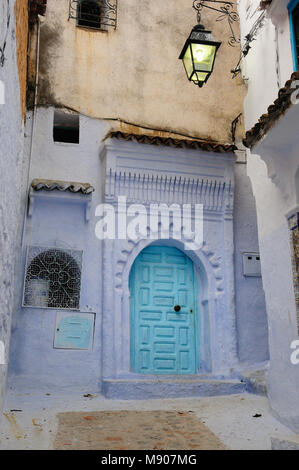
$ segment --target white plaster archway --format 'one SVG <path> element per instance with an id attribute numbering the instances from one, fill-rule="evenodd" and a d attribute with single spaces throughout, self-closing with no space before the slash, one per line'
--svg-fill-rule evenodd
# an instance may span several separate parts
<path id="1" fill-rule="evenodd" d="M 113 138 L 106 141 L 101 157 L 105 165 L 106 180 L 105 185 L 104 202 L 113 205 L 117 219 L 124 214 L 124 207 L 118 204 L 118 197 L 126 198 L 126 206 L 132 204 L 143 204 L 148 211 L 151 203 L 166 204 L 201 204 L 203 208 L 203 247 L 187 253 L 195 267 L 200 288 L 200 309 L 203 313 L 206 324 L 204 341 L 205 349 L 202 353 L 206 369 L 218 376 L 229 376 L 238 364 L 236 322 L 235 312 L 233 208 L 234 204 L 234 170 L 235 156 L 229 152 L 216 156 L 211 152 L 178 149 L 121 141 Z M 130 370 L 130 305 L 129 276 L 131 268 L 138 254 L 154 240 L 161 245 L 163 238 L 168 238 L 167 243 L 184 250 L 184 243 L 190 243 L 182 237 L 184 232 L 182 224 L 180 233 L 173 233 L 173 240 L 161 232 L 156 235 L 148 228 L 151 237 L 134 240 L 120 239 L 103 241 L 103 324 L 102 347 L 103 355 L 102 372 L 103 382 L 106 379 L 137 378 Z"/>
<path id="2" fill-rule="evenodd" d="M 129 282 L 130 272 L 134 262 L 143 249 L 152 244 L 173 246 L 184 252 L 184 241 L 172 239 L 166 240 L 148 240 L 143 239 L 136 241 L 120 241 L 104 240 L 104 256 L 103 317 L 103 378 L 127 378 L 136 376 L 136 374 L 130 371 L 130 295 Z M 226 341 L 221 326 L 221 315 L 217 312 L 221 312 L 225 296 L 223 282 L 222 268 L 213 251 L 204 243 L 201 250 L 185 252 L 193 262 L 197 281 L 199 285 L 198 310 L 201 314 L 202 327 L 201 347 L 202 367 L 200 372 L 215 372 L 222 368 L 221 359 Z M 235 336 L 230 341 L 236 342 L 235 331 L 225 331 L 230 336 Z"/>

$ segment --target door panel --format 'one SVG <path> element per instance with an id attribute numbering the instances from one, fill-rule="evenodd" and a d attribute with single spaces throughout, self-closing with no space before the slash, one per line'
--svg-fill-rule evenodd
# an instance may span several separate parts
<path id="1" fill-rule="evenodd" d="M 162 246 L 152 246 L 147 248 L 139 255 L 134 264 L 130 279 L 131 301 L 131 340 L 132 366 L 135 371 L 144 374 L 192 374 L 196 373 L 195 334 L 195 299 L 193 265 L 191 260 L 182 252 L 175 248 Z M 175 306 L 181 306 L 179 313 L 174 310 Z"/>

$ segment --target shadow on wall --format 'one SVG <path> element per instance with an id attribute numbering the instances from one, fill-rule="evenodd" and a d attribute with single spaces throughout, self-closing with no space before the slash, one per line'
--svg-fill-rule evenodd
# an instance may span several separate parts
<path id="1" fill-rule="evenodd" d="M 295 183 L 296 199 L 296 204 L 299 205 L 299 165 L 295 174 Z"/>
<path id="2" fill-rule="evenodd" d="M 269 359 L 268 340 L 268 323 L 262 279 L 261 275 L 251 276 L 245 276 L 243 269 L 243 254 L 247 252 L 259 254 L 259 246 L 257 222 L 256 205 L 251 183 L 250 179 L 246 173 L 246 165 L 239 164 L 235 168 L 235 180 L 236 184 L 235 203 L 234 233 L 235 241 L 235 274 L 236 312 L 238 336 L 238 356 L 241 363 L 251 365 L 261 363 Z"/>

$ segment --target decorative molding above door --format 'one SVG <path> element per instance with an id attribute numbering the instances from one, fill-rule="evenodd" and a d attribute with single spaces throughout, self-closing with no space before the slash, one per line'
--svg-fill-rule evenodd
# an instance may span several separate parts
<path id="1" fill-rule="evenodd" d="M 105 163 L 106 172 L 105 193 L 105 202 L 116 203 L 118 196 L 126 196 L 128 202 L 148 204 L 157 202 L 171 204 L 203 204 L 204 210 L 219 213 L 232 214 L 234 189 L 234 180 L 233 169 L 235 161 L 234 153 L 217 154 L 200 150 L 180 149 L 172 149 L 123 141 L 113 138 L 106 142 L 101 156 Z"/>

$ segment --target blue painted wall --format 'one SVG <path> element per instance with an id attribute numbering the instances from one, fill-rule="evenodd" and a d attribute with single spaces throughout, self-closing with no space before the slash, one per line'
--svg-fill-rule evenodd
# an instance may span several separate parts
<path id="1" fill-rule="evenodd" d="M 10 9 L 10 21 L 5 50 L 5 61 L 3 67 L 0 66 L 0 80 L 4 85 L 5 104 L 0 103 L 0 175 L 1 179 L 0 192 L 0 254 L 1 258 L 0 271 L 0 339 L 5 345 L 5 364 L 0 364 L 0 418 L 4 395 L 9 349 L 11 322 L 15 309 L 18 304 L 15 293 L 15 266 L 19 264 L 21 234 L 26 204 L 28 155 L 23 155 L 24 135 L 24 123 L 21 115 L 18 71 L 17 64 L 15 20 L 14 12 L 15 0 L 8 2 L 2 1 L 0 7 L 0 27 L 1 47 L 3 43 L 7 20 L 6 7 Z"/>
<path id="2" fill-rule="evenodd" d="M 64 310 L 26 307 L 20 309 L 14 326 L 10 360 L 10 370 L 14 377 L 9 383 L 18 383 L 37 384 L 42 389 L 68 388 L 79 389 L 86 393 L 97 390 L 101 375 L 101 336 L 100 279 L 99 264 L 93 267 L 94 258 L 100 260 L 100 244 L 94 236 L 89 245 L 89 237 L 91 228 L 85 220 L 85 207 L 84 196 L 73 195 L 68 201 L 64 201 L 65 193 L 49 193 L 39 196 L 38 192 L 34 202 L 32 221 L 29 219 L 27 240 L 30 245 L 83 250 L 82 280 L 80 312 L 95 313 L 95 327 L 93 347 L 91 351 L 87 350 L 71 350 L 54 348 L 54 339 L 56 327 L 56 314 Z M 68 311 L 76 316 L 76 311 Z"/>
<path id="3" fill-rule="evenodd" d="M 269 359 L 268 344 L 268 329 L 265 299 L 261 277 L 247 277 L 243 275 L 243 268 L 242 253 L 247 252 L 259 252 L 259 247 L 257 227 L 256 207 L 250 180 L 246 173 L 246 164 L 237 164 L 235 168 L 235 182 L 236 186 L 234 231 L 235 243 L 235 279 L 236 287 L 235 291 L 238 335 L 238 354 L 240 362 L 246 365 L 250 365 L 263 362 Z"/>
<path id="4" fill-rule="evenodd" d="M 98 390 L 101 383 L 103 359 L 101 355 L 103 338 L 102 323 L 102 244 L 95 236 L 95 225 L 97 221 L 93 216 L 96 205 L 103 201 L 104 185 L 104 172 L 99 156 L 103 144 L 102 140 L 109 128 L 106 123 L 80 116 L 80 145 L 58 144 L 53 143 L 53 109 L 38 109 L 33 150 L 33 162 L 29 179 L 40 178 L 87 182 L 96 187 L 92 199 L 90 223 L 85 221 L 84 196 L 76 203 L 69 203 L 58 193 L 51 193 L 47 199 L 36 197 L 32 217 L 28 218 L 23 243 L 23 258 L 20 268 L 20 291 L 24 275 L 26 246 L 31 245 L 57 246 L 63 248 L 83 249 L 83 262 L 81 302 L 81 312 L 93 312 L 96 318 L 95 323 L 94 346 L 92 351 L 80 351 L 53 349 L 57 310 L 19 307 L 15 312 L 12 335 L 11 358 L 9 372 L 9 386 L 17 390 L 36 387 L 49 391 L 58 390 L 69 387 L 89 393 Z M 260 279 L 244 279 L 241 274 L 241 262 L 240 253 L 244 251 L 257 250 L 257 245 L 254 202 L 245 172 L 245 166 L 239 165 L 236 168 L 236 178 L 235 237 L 236 249 L 235 253 L 237 325 L 239 350 L 239 357 L 242 362 L 252 364 L 264 360 L 267 356 L 267 340 L 263 293 Z M 217 223 L 213 232 L 213 240 L 218 238 Z M 256 299 L 255 308 L 251 308 L 253 295 Z M 104 295 L 109 296 L 115 295 L 112 289 Z"/>
<path id="5" fill-rule="evenodd" d="M 101 376 L 101 328 L 102 314 L 101 303 L 102 299 L 101 244 L 95 237 L 95 218 L 88 223 L 85 219 L 85 196 L 72 195 L 68 202 L 64 198 L 63 193 L 47 193 L 47 198 L 35 197 L 32 217 L 27 217 L 22 246 L 22 258 L 19 265 L 17 297 L 18 305 L 13 317 L 12 335 L 9 370 L 9 387 L 19 389 L 39 387 L 48 391 L 70 387 L 84 391 L 98 390 Z M 56 319 L 56 309 L 21 308 L 26 256 L 26 249 L 28 245 L 56 246 L 60 248 L 83 249 L 83 262 L 81 300 L 80 312 L 91 312 L 96 315 L 93 351 L 82 351 L 54 349 L 54 339 Z M 94 214 L 96 205 L 102 200 L 102 170 L 99 156 L 102 139 L 106 132 L 107 124 L 80 116 L 80 145 L 53 143 L 53 108 L 37 110 L 32 151 L 32 161 L 29 182 L 36 178 L 57 179 L 69 181 L 90 182 L 95 188 L 89 213 Z M 30 141 L 30 132 L 27 139 Z"/>

